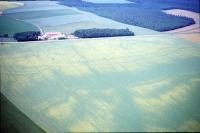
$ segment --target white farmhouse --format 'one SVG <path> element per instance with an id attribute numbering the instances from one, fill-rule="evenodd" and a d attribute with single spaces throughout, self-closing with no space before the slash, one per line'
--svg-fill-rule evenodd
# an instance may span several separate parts
<path id="1" fill-rule="evenodd" d="M 38 39 L 43 40 L 55 40 L 66 39 L 66 35 L 60 32 L 47 32 L 45 33 L 41 36 L 38 37 Z"/>

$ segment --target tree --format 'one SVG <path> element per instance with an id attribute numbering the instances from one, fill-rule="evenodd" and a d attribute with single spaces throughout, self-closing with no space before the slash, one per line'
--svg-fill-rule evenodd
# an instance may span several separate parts
<path id="1" fill-rule="evenodd" d="M 128 29 L 111 29 L 105 28 L 107 29 L 100 29 L 95 28 L 91 29 L 86 29 L 76 30 L 73 34 L 78 37 L 81 38 L 93 38 L 104 37 L 108 37 L 123 36 L 134 36 L 134 33 L 127 28 Z"/>
<path id="2" fill-rule="evenodd" d="M 24 32 L 16 33 L 14 35 L 14 39 L 16 39 L 18 41 L 37 41 L 38 40 L 38 36 L 42 35 L 41 34 L 40 31 L 26 31 L 28 32 Z"/>

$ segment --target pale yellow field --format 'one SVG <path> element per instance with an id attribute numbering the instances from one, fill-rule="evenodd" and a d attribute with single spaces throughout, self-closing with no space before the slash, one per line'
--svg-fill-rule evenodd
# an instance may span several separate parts
<path id="1" fill-rule="evenodd" d="M 200 44 L 200 33 L 195 33 L 197 34 L 194 33 L 192 34 L 179 34 L 177 35 L 178 37 L 192 42 Z"/>
<path id="2" fill-rule="evenodd" d="M 200 131 L 200 112 L 199 108 L 200 88 L 200 45 L 174 36 L 166 35 L 162 36 L 150 36 L 122 37 L 91 39 L 85 39 L 39 42 L 9 43 L 0 46 L 1 80 L 1 93 L 3 94 L 24 113 L 43 129 L 48 132 L 84 132 L 141 131 Z"/>
<path id="3" fill-rule="evenodd" d="M 25 5 L 24 4 L 19 2 L 14 2 L 4 1 L 0 1 L 0 16 L 2 14 L 3 10 L 10 9 L 11 8 L 15 8 L 21 6 Z"/>

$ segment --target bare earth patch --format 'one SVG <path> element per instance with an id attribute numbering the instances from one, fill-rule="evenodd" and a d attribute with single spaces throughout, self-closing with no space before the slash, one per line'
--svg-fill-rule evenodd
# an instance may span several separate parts
<path id="1" fill-rule="evenodd" d="M 169 10 L 165 10 L 163 11 L 164 13 L 173 15 L 177 16 L 181 16 L 191 18 L 195 21 L 195 24 L 181 28 L 165 32 L 166 33 L 179 33 L 183 34 L 187 33 L 185 34 L 190 33 L 200 33 L 200 14 L 195 12 L 185 10 L 177 9 L 171 9 Z"/>

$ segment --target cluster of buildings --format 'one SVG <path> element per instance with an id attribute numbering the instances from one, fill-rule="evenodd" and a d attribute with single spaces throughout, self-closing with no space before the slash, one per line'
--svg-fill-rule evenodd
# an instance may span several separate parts
<path id="1" fill-rule="evenodd" d="M 59 32 L 46 32 L 40 36 L 38 36 L 38 40 L 56 40 L 71 39 L 77 39 L 79 38 L 71 34 L 67 35 L 63 33 Z"/>

